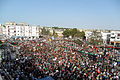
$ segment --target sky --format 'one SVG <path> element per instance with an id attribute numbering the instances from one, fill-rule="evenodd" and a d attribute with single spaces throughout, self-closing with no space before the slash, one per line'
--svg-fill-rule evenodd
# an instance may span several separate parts
<path id="1" fill-rule="evenodd" d="M 5 24 L 6 21 L 14 21 L 18 23 L 23 22 L 30 25 L 36 25 L 52 27 L 54 26 L 61 27 L 75 28 L 84 29 L 109 29 L 120 30 L 120 0 L 0 0 L 0 22 L 1 24 Z"/>

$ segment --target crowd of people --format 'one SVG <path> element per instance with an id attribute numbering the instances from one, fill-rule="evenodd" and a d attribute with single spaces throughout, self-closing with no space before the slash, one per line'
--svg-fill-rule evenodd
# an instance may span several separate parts
<path id="1" fill-rule="evenodd" d="M 36 80 L 41 79 L 45 77 L 50 76 L 55 80 L 64 80 L 62 79 L 69 80 L 119 80 L 120 78 L 120 63 L 118 60 L 120 57 L 120 51 L 112 48 L 96 47 L 85 42 L 82 44 L 76 44 L 74 41 L 70 40 L 59 39 L 57 40 L 53 40 L 50 38 L 43 38 L 39 40 L 15 40 L 17 43 L 17 45 L 11 46 L 10 44 L 10 48 L 13 54 L 14 52 L 16 59 L 12 60 L 6 60 L 2 62 L 3 65 L 5 69 L 10 77 L 11 78 L 15 80 Z M 0 73 L 2 74 L 5 73 L 4 71 Z M 10 40 L 9 43 L 11 43 Z"/>

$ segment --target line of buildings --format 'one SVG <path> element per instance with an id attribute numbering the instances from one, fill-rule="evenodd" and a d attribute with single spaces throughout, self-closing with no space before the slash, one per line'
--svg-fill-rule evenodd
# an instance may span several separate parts
<path id="1" fill-rule="evenodd" d="M 0 35 L 4 35 L 6 38 L 10 37 L 14 37 L 18 38 L 16 37 L 21 37 L 25 39 L 29 39 L 31 40 L 35 39 L 40 38 L 43 27 L 38 26 L 34 25 L 35 26 L 27 25 L 24 23 L 23 22 L 18 24 L 14 22 L 6 22 L 5 25 L 0 24 Z M 97 35 L 94 35 L 95 36 L 101 36 L 100 40 L 101 38 L 104 44 L 106 44 L 116 45 L 120 46 L 120 30 L 90 30 L 84 29 L 78 29 L 79 31 L 83 31 L 85 32 L 86 40 L 88 40 L 92 35 L 93 37 L 93 35 L 94 31 L 98 32 L 97 33 Z M 64 28 L 60 29 L 62 28 L 58 29 L 55 29 L 51 27 L 45 27 L 45 29 L 50 31 L 51 34 L 53 34 L 54 30 L 58 35 L 59 36 L 63 37 L 63 34 L 62 34 L 65 29 Z"/>
<path id="2" fill-rule="evenodd" d="M 6 22 L 6 24 L 4 25 L 1 24 L 0 27 L 0 32 L 1 30 L 0 35 L 4 35 L 7 37 L 5 38 L 12 37 L 17 37 L 15 38 L 20 37 L 27 39 L 30 39 L 31 40 L 39 38 L 42 34 L 41 34 L 43 27 L 38 26 L 34 25 L 35 26 L 27 25 L 24 23 L 20 23 L 18 24 L 14 22 Z M 53 30 L 59 35 L 57 36 L 64 36 L 62 35 L 63 31 L 64 30 L 59 29 L 61 30 L 57 29 L 54 29 L 47 27 L 45 27 L 45 29 L 50 31 L 51 34 L 53 34 Z"/>
<path id="3" fill-rule="evenodd" d="M 120 48 L 120 30 L 97 30 L 98 34 L 97 32 L 97 36 L 99 36 L 101 37 L 97 39 L 102 39 L 102 41 L 104 44 L 108 44 L 116 46 L 119 46 Z M 87 31 L 85 32 L 86 38 L 86 40 L 90 38 L 93 33 L 93 31 Z"/>

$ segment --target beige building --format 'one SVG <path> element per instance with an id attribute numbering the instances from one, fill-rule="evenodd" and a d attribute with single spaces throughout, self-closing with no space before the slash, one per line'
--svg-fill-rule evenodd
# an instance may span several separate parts
<path id="1" fill-rule="evenodd" d="M 2 35 L 2 25 L 0 23 L 0 35 Z"/>
<path id="2" fill-rule="evenodd" d="M 16 22 L 6 22 L 5 25 L 17 25 Z"/>
<path id="3" fill-rule="evenodd" d="M 63 33 L 62 35 L 63 31 L 64 30 L 59 29 L 55 29 L 55 31 L 58 35 L 59 37 L 63 37 Z"/>
<path id="4" fill-rule="evenodd" d="M 3 26 L 4 25 L 0 24 L 0 40 L 2 38 L 3 32 Z"/>

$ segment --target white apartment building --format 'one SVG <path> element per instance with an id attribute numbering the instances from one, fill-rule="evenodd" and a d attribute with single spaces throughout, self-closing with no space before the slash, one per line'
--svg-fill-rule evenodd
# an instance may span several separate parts
<path id="1" fill-rule="evenodd" d="M 17 37 L 18 36 L 23 36 L 23 30 L 22 32 L 23 28 L 22 30 L 23 26 L 15 26 L 15 30 L 14 31 Z"/>
<path id="2" fill-rule="evenodd" d="M 120 31 L 111 31 L 111 35 L 110 42 L 111 44 L 116 46 L 120 46 Z"/>
<path id="3" fill-rule="evenodd" d="M 105 44 L 109 44 L 110 40 L 111 33 L 109 32 L 101 32 L 104 45 Z"/>
<path id="4" fill-rule="evenodd" d="M 9 37 L 16 36 L 16 26 L 14 25 L 6 25 L 6 36 Z"/>
<path id="5" fill-rule="evenodd" d="M 88 40 L 91 35 L 92 35 L 92 31 L 85 31 L 86 40 Z"/>
<path id="6" fill-rule="evenodd" d="M 53 29 L 51 27 L 49 30 L 52 35 L 53 33 Z"/>
<path id="7" fill-rule="evenodd" d="M 28 35 L 32 38 L 30 39 L 33 39 L 39 38 L 39 27 L 35 26 L 31 26 L 30 29 L 30 35 Z"/>
<path id="8" fill-rule="evenodd" d="M 6 36 L 11 37 L 21 37 L 29 39 L 32 39 L 30 40 L 34 39 L 39 38 L 39 31 L 40 31 L 39 27 L 35 26 L 30 26 L 22 24 L 10 23 L 7 22 L 5 26 L 7 26 L 5 28 L 5 32 L 4 32 Z"/>
<path id="9" fill-rule="evenodd" d="M 40 34 L 40 27 L 36 26 L 36 38 L 39 38 Z"/>
<path id="10" fill-rule="evenodd" d="M 6 25 L 6 34 L 8 37 L 19 36 L 24 36 L 24 26 L 16 25 Z"/>
<path id="11" fill-rule="evenodd" d="M 4 26 L 2 30 L 4 36 L 5 34 L 6 36 L 6 27 Z"/>
<path id="12" fill-rule="evenodd" d="M 0 25 L 0 35 L 2 35 L 3 31 L 3 27 L 1 23 Z"/>
<path id="13" fill-rule="evenodd" d="M 32 26 L 31 29 L 32 27 L 32 35 L 33 37 L 36 36 L 36 26 Z"/>
<path id="14" fill-rule="evenodd" d="M 24 26 L 24 35 L 25 37 L 29 37 L 30 35 L 29 36 L 30 32 L 30 26 Z"/>
<path id="15" fill-rule="evenodd" d="M 3 31 L 3 27 L 1 23 L 0 25 L 0 39 L 2 39 Z"/>

